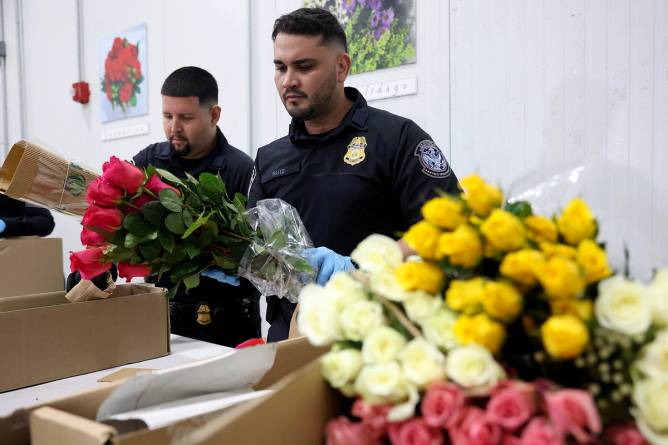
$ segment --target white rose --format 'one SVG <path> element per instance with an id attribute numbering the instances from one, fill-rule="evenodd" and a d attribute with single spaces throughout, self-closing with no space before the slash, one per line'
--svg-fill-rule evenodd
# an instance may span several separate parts
<path id="1" fill-rule="evenodd" d="M 651 428 L 643 418 L 639 415 L 635 409 L 631 409 L 634 414 L 637 426 L 642 435 L 650 444 L 655 445 L 668 445 L 668 434 L 662 434 L 655 431 Z"/>
<path id="2" fill-rule="evenodd" d="M 504 376 L 504 372 L 487 349 L 478 345 L 468 345 L 457 347 L 451 350 L 446 357 L 446 373 L 447 377 L 466 389 L 469 394 L 484 394 Z"/>
<path id="3" fill-rule="evenodd" d="M 390 422 L 398 422 L 410 419 L 415 415 L 415 409 L 420 399 L 418 389 L 414 386 L 409 384 L 407 387 L 407 391 L 408 397 L 406 401 L 402 403 L 394 405 L 387 413 L 387 420 Z"/>
<path id="4" fill-rule="evenodd" d="M 425 339 L 417 337 L 409 342 L 399 355 L 404 374 L 409 381 L 422 388 L 429 383 L 438 380 L 443 380 L 444 376 L 445 358 L 443 354 L 433 345 L 428 342 Z"/>
<path id="5" fill-rule="evenodd" d="M 365 401 L 372 404 L 381 404 L 394 402 L 402 400 L 407 396 L 408 388 L 409 387 L 399 365 L 396 361 L 386 363 L 366 365 L 361 369 L 355 383 L 355 388 L 358 394 L 362 395 Z"/>
<path id="6" fill-rule="evenodd" d="M 654 324 L 660 327 L 668 327 L 668 269 L 665 268 L 658 271 L 649 287 L 649 297 L 652 308 L 652 320 Z"/>
<path id="7" fill-rule="evenodd" d="M 657 378 L 661 376 L 668 376 L 668 329 L 664 329 L 658 333 L 654 340 L 643 348 L 639 359 L 635 362 L 638 369 L 651 378 Z"/>
<path id="8" fill-rule="evenodd" d="M 378 363 L 385 363 L 396 359 L 399 353 L 406 344 L 405 338 L 397 331 L 387 326 L 379 326 L 372 329 L 365 338 L 362 348 L 362 359 L 365 364 Z"/>
<path id="9" fill-rule="evenodd" d="M 599 295 L 595 304 L 595 311 L 598 322 L 604 327 L 623 334 L 630 335 L 642 334 L 648 329 L 651 323 L 651 307 L 646 287 L 638 283 L 629 281 L 620 276 L 615 276 L 599 283 Z"/>
<path id="10" fill-rule="evenodd" d="M 362 366 L 362 360 L 360 351 L 355 349 L 344 349 L 339 351 L 331 351 L 324 355 L 322 359 L 322 371 L 325 378 L 334 388 L 341 388 L 354 381 L 358 374 Z"/>
<path id="11" fill-rule="evenodd" d="M 442 308 L 425 319 L 422 325 L 423 330 L 423 334 L 429 342 L 445 350 L 451 349 L 457 345 L 457 341 L 454 332 L 453 328 L 457 318 L 456 314 L 444 308 Z"/>
<path id="12" fill-rule="evenodd" d="M 416 291 L 410 292 L 403 304 L 407 315 L 410 320 L 421 325 L 422 325 L 427 318 L 437 312 L 443 305 L 443 299 L 434 296 L 424 291 Z"/>
<path id="13" fill-rule="evenodd" d="M 351 259 L 356 262 L 361 270 L 367 271 L 372 273 L 388 269 L 394 269 L 403 262 L 403 255 L 396 241 L 386 236 L 377 234 L 372 234 L 364 240 L 355 248 L 351 254 Z"/>
<path id="14" fill-rule="evenodd" d="M 381 305 L 375 301 L 361 300 L 354 303 L 343 309 L 340 315 L 339 320 L 343 335 L 347 339 L 358 341 L 363 340 L 372 329 L 383 324 L 384 320 Z"/>
<path id="15" fill-rule="evenodd" d="M 668 411 L 666 408 L 666 402 L 668 399 L 668 376 L 664 375 L 657 378 L 652 378 L 640 381 L 635 383 L 633 393 L 633 399 L 637 407 L 636 417 L 645 422 L 649 428 L 655 431 L 668 431 Z"/>
<path id="16" fill-rule="evenodd" d="M 393 270 L 388 269 L 373 273 L 370 278 L 370 287 L 372 291 L 390 300 L 399 302 L 404 300 L 409 296 L 409 292 L 403 289 L 396 277 Z"/>
<path id="17" fill-rule="evenodd" d="M 299 331 L 307 337 L 310 343 L 316 346 L 325 346 L 337 340 L 341 339 L 341 330 L 339 325 L 338 314 L 333 300 L 328 297 L 328 292 L 323 288 L 314 284 L 309 284 L 303 288 L 299 296 L 300 308 L 297 319 Z"/>
<path id="18" fill-rule="evenodd" d="M 349 274 L 345 272 L 337 272 L 330 277 L 325 287 L 329 292 L 334 301 L 339 312 L 344 308 L 353 302 L 366 299 L 367 296 L 364 290 L 363 284 L 356 280 Z"/>

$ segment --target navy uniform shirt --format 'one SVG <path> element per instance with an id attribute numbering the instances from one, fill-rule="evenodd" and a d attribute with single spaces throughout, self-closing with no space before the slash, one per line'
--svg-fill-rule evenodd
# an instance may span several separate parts
<path id="1" fill-rule="evenodd" d="M 340 254 L 349 255 L 359 242 L 372 233 L 379 233 L 396 238 L 411 225 L 421 219 L 420 209 L 424 202 L 439 190 L 449 193 L 458 192 L 458 181 L 443 154 L 428 134 L 411 120 L 368 106 L 360 93 L 352 88 L 345 88 L 346 97 L 355 103 L 339 127 L 322 134 L 309 136 L 302 121 L 295 119 L 291 122 L 289 135 L 260 148 L 256 156 L 253 181 L 249 193 L 249 207 L 255 206 L 256 201 L 267 198 L 281 198 L 297 209 L 315 245 L 328 247 Z"/>

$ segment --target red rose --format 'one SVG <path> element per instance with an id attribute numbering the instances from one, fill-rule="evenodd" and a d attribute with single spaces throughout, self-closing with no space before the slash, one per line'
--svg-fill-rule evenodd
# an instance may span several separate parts
<path id="1" fill-rule="evenodd" d="M 606 439 L 606 443 L 613 445 L 650 445 L 640 432 L 634 422 L 631 422 L 612 426 L 606 429 L 604 436 Z"/>
<path id="2" fill-rule="evenodd" d="M 540 417 L 534 417 L 524 429 L 521 438 L 521 445 L 563 445 L 563 436 L 557 432 L 553 426 L 544 418 Z"/>
<path id="3" fill-rule="evenodd" d="M 110 52 L 114 54 L 115 55 L 119 52 L 120 52 L 124 45 L 124 39 L 120 37 L 115 37 L 113 41 L 112 48 Z"/>
<path id="4" fill-rule="evenodd" d="M 457 445 L 495 445 L 499 443 L 501 439 L 501 427 L 488 421 L 482 409 L 472 406 L 466 406 L 460 411 L 460 415 L 457 423 L 448 429 L 452 442 Z"/>
<path id="5" fill-rule="evenodd" d="M 171 189 L 180 196 L 180 191 L 174 187 L 164 182 L 160 179 L 158 175 L 152 175 L 146 183 L 144 187 L 152 192 L 157 196 L 161 190 L 166 189 Z"/>
<path id="6" fill-rule="evenodd" d="M 567 389 L 557 391 L 545 394 L 545 401 L 550 420 L 559 434 L 571 433 L 578 443 L 585 443 L 601 432 L 601 421 L 593 400 L 591 394 L 583 390 Z"/>
<path id="7" fill-rule="evenodd" d="M 110 269 L 113 263 L 109 262 L 105 263 L 101 262 L 101 258 L 104 248 L 102 247 L 94 247 L 78 252 L 70 252 L 70 268 L 71 272 L 79 271 L 82 278 L 85 279 L 91 279 Z"/>
<path id="8" fill-rule="evenodd" d="M 140 208 L 145 204 L 149 202 L 154 201 L 157 199 L 147 193 L 142 193 L 138 198 L 133 201 L 132 200 L 132 204 L 138 208 Z M 131 212 L 134 211 L 139 210 L 137 209 L 132 209 Z"/>
<path id="9" fill-rule="evenodd" d="M 430 427 L 421 417 L 415 417 L 405 422 L 395 423 L 390 424 L 388 429 L 390 440 L 393 445 L 442 445 L 444 442 L 444 432 L 438 428 Z"/>
<path id="10" fill-rule="evenodd" d="M 512 434 L 507 433 L 505 434 L 504 434 L 501 440 L 500 445 L 522 445 L 522 443 L 520 437 L 518 437 Z"/>
<path id="11" fill-rule="evenodd" d="M 89 228 L 97 228 L 109 232 L 114 232 L 121 227 L 123 219 L 123 215 L 117 208 L 108 208 L 92 205 L 87 208 L 82 220 L 82 226 Z"/>
<path id="12" fill-rule="evenodd" d="M 121 278 L 126 278 L 126 282 L 130 282 L 132 278 L 137 277 L 145 277 L 151 275 L 151 270 L 150 266 L 144 264 L 132 265 L 128 263 L 118 263 L 118 273 Z"/>
<path id="13" fill-rule="evenodd" d="M 123 104 L 129 102 L 133 94 L 133 84 L 128 81 L 126 81 L 121 88 L 119 92 L 120 100 Z"/>
<path id="14" fill-rule="evenodd" d="M 353 404 L 351 412 L 352 415 L 361 419 L 363 424 L 367 425 L 370 429 L 373 438 L 380 439 L 386 435 L 388 422 L 387 415 L 391 407 L 386 405 L 371 405 L 366 403 L 359 397 Z"/>
<path id="15" fill-rule="evenodd" d="M 326 441 L 327 445 L 374 445 L 379 443 L 372 438 L 369 428 L 361 422 L 352 422 L 343 415 L 328 422 L 326 429 Z"/>
<path id="16" fill-rule="evenodd" d="M 502 386 L 492 390 L 492 395 L 486 407 L 486 416 L 489 421 L 500 426 L 509 431 L 515 431 L 526 422 L 528 421 L 535 411 L 536 407 L 536 392 L 533 386 L 519 381 L 512 381 Z"/>
<path id="17" fill-rule="evenodd" d="M 261 337 L 257 338 L 252 338 L 245 341 L 244 341 L 236 346 L 235 345 L 235 349 L 243 349 L 243 348 L 266 344 L 265 340 Z"/>
<path id="18" fill-rule="evenodd" d="M 426 423 L 430 426 L 444 428 L 450 426 L 456 420 L 459 410 L 463 407 L 465 398 L 463 392 L 457 385 L 439 382 L 429 386 L 421 403 L 421 409 Z"/>
<path id="19" fill-rule="evenodd" d="M 106 182 L 101 178 L 98 178 L 90 183 L 87 189 L 86 195 L 87 203 L 103 207 L 115 207 L 118 202 L 123 198 L 123 190 L 113 185 Z"/>
<path id="20" fill-rule="evenodd" d="M 123 161 L 114 156 L 112 156 L 109 161 L 103 164 L 103 173 L 102 178 L 107 182 L 124 189 L 130 194 L 134 194 L 144 182 L 144 172 L 132 164 L 126 161 Z"/>
<path id="21" fill-rule="evenodd" d="M 108 242 L 107 238 L 101 234 L 87 228 L 84 228 L 81 233 L 80 238 L 82 244 L 86 246 L 102 246 Z"/>

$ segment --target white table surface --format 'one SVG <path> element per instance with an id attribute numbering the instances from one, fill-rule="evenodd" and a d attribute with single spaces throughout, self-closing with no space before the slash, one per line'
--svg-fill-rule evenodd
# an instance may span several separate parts
<path id="1" fill-rule="evenodd" d="M 16 410 L 68 396 L 76 393 L 101 387 L 106 384 L 96 381 L 122 368 L 139 368 L 162 369 L 221 354 L 233 350 L 231 348 L 171 334 L 170 337 L 171 351 L 169 355 L 158 358 L 102 370 L 16 390 L 0 393 L 0 417 L 8 416 Z"/>

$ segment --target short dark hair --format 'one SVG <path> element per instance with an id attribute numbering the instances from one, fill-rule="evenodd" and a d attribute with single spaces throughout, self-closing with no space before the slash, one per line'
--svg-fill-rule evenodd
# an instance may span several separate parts
<path id="1" fill-rule="evenodd" d="M 198 97 L 200 105 L 205 104 L 212 105 L 218 103 L 218 87 L 215 78 L 207 71 L 201 68 L 193 66 L 186 66 L 178 69 L 171 73 L 165 80 L 161 89 L 161 94 L 165 96 L 176 97 Z"/>
<path id="2" fill-rule="evenodd" d="M 275 21 L 272 36 L 274 41 L 279 33 L 298 35 L 315 36 L 322 36 L 323 43 L 328 44 L 334 42 L 340 44 L 346 52 L 348 51 L 346 35 L 341 25 L 334 15 L 326 9 L 320 8 L 300 8 L 288 14 L 282 15 Z"/>

